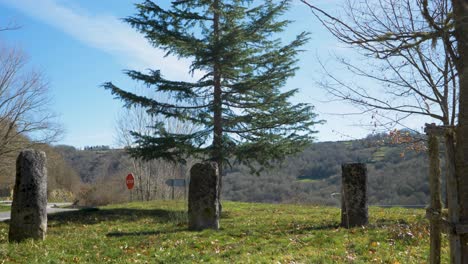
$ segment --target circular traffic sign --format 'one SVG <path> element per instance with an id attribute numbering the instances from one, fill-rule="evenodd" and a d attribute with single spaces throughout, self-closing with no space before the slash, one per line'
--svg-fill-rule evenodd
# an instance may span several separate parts
<path id="1" fill-rule="evenodd" d="M 134 184 L 134 178 L 133 174 L 129 173 L 131 174 L 128 174 L 126 178 L 126 182 L 127 188 L 131 190 L 132 188 L 133 190 Z"/>

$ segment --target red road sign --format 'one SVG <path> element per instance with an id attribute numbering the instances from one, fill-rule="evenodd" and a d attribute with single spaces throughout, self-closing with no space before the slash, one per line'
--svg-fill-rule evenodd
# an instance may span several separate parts
<path id="1" fill-rule="evenodd" d="M 128 174 L 126 178 L 126 182 L 127 188 L 131 190 L 132 188 L 133 190 L 134 184 L 134 178 L 133 174 L 129 173 L 131 174 Z"/>

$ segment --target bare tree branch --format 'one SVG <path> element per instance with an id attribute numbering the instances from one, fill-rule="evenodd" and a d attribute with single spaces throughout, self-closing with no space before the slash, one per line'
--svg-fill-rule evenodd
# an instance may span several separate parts
<path id="1" fill-rule="evenodd" d="M 129 168 L 134 173 L 136 185 L 135 189 L 138 199 L 145 201 L 157 198 L 169 198 L 170 187 L 165 184 L 165 181 L 172 178 L 185 178 L 185 169 L 191 167 L 180 164 L 176 164 L 161 160 L 153 160 L 147 161 L 140 158 L 131 158 L 133 167 Z M 161 117 L 148 114 L 145 108 L 137 106 L 125 109 L 121 112 L 117 119 L 115 128 L 116 132 L 116 144 L 127 148 L 133 146 L 135 139 L 131 132 L 136 132 L 141 135 L 153 136 L 156 131 L 153 125 L 159 122 L 165 122 L 169 133 L 188 134 L 193 132 L 194 126 L 189 123 L 181 122 L 175 119 L 164 119 Z M 137 91 L 142 95 L 143 91 Z M 155 97 L 150 95 L 148 97 Z"/>
<path id="2" fill-rule="evenodd" d="M 0 48 L 0 160 L 6 155 L 13 153 L 20 149 L 39 143 L 50 143 L 59 139 L 63 132 L 62 128 L 55 122 L 55 115 L 49 110 L 50 98 L 48 92 L 48 85 L 41 73 L 27 68 L 27 57 L 19 48 L 2 46 Z"/>
<path id="3" fill-rule="evenodd" d="M 366 112 L 378 110 L 405 114 L 394 119 L 391 123 L 401 124 L 404 119 L 413 115 L 420 115 L 433 118 L 445 125 L 452 125 L 456 122 L 458 87 L 458 71 L 452 66 L 457 65 L 458 56 L 454 48 L 455 40 L 452 33 L 454 26 L 449 0 L 436 0 L 432 1 L 422 0 L 371 0 L 347 0 L 343 9 L 344 15 L 335 16 L 312 4 L 307 0 L 300 0 L 309 7 L 313 14 L 329 32 L 341 42 L 354 48 L 367 59 L 360 62 L 351 62 L 340 57 L 335 60 L 342 65 L 354 76 L 359 76 L 376 84 L 373 88 L 343 80 L 337 73 L 330 71 L 321 63 L 326 78 L 318 84 L 325 88 L 333 97 L 350 102 Z"/>

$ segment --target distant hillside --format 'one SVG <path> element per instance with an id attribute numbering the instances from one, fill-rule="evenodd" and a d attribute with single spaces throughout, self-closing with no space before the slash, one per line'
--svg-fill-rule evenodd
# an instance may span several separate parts
<path id="1" fill-rule="evenodd" d="M 116 176 L 122 176 L 118 173 L 128 173 L 131 166 L 130 160 L 127 154 L 123 150 L 119 150 L 103 148 L 88 147 L 83 150 L 79 150 L 73 147 L 61 145 L 63 146 L 54 147 L 64 158 L 72 168 L 74 168 L 84 183 L 90 183 Z"/>
<path id="2" fill-rule="evenodd" d="M 406 151 L 404 146 L 383 143 L 382 136 L 376 136 L 361 140 L 337 142 L 330 142 L 316 143 L 298 155 L 288 158 L 276 168 L 266 171 L 259 176 L 250 175 L 248 168 L 241 166 L 236 166 L 226 171 L 223 182 L 223 199 L 238 201 L 278 203 L 311 203 L 332 205 L 338 203 L 339 195 L 332 195 L 340 192 L 341 176 L 341 164 L 351 162 L 366 162 L 368 166 L 370 204 L 415 205 L 426 204 L 428 200 L 427 166 L 426 153 L 422 152 Z M 131 165 L 128 155 L 122 150 L 77 150 L 71 147 L 61 146 L 56 148 L 68 162 L 70 166 L 76 170 L 84 183 L 95 183 L 105 179 L 105 181 L 121 181 L 123 176 L 130 171 Z"/>
<path id="3" fill-rule="evenodd" d="M 415 205 L 426 204 L 428 200 L 427 165 L 425 152 L 406 151 L 404 146 L 385 144 L 377 137 L 353 141 L 315 143 L 302 153 L 288 159 L 276 168 L 263 173 L 259 176 L 248 175 L 248 168 L 236 167 L 230 170 L 224 178 L 223 190 L 225 199 L 237 201 L 287 203 L 292 202 L 326 204 L 330 205 L 338 204 L 341 185 L 341 164 L 351 162 L 364 162 L 368 164 L 369 195 L 371 204 Z"/>
<path id="4" fill-rule="evenodd" d="M 0 197 L 5 198 L 11 196 L 11 191 L 14 185 L 16 174 L 16 161 L 21 149 L 27 148 L 31 148 L 44 151 L 46 153 L 47 161 L 47 181 L 49 198 L 50 200 L 59 199 L 73 200 L 73 196 L 72 193 L 76 193 L 80 189 L 81 183 L 79 176 L 76 174 L 76 170 L 70 166 L 68 160 L 64 159 L 60 152 L 57 151 L 56 148 L 46 144 L 34 144 L 25 137 L 23 142 L 19 145 L 17 150 L 0 157 Z"/>

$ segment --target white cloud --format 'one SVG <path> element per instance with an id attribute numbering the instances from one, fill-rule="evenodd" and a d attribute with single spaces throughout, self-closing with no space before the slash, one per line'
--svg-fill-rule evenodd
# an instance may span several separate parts
<path id="1" fill-rule="evenodd" d="M 110 15 L 94 15 L 84 9 L 74 7 L 73 9 L 64 5 L 56 0 L 0 0 L 0 3 L 14 8 L 32 17 L 60 30 L 83 43 L 89 46 L 107 53 L 113 56 L 126 67 L 129 68 L 142 70 L 148 68 L 154 68 L 161 69 L 164 75 L 170 78 L 187 78 L 187 72 L 189 64 L 187 60 L 180 60 L 175 57 L 164 57 L 164 52 L 151 46 L 144 37 L 118 18 Z"/>

